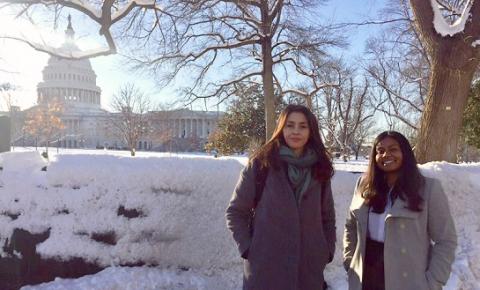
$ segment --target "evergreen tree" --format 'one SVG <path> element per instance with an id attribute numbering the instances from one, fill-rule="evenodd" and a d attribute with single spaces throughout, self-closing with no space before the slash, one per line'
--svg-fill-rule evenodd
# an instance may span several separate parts
<path id="1" fill-rule="evenodd" d="M 261 86 L 257 84 L 248 87 L 242 84 L 237 87 L 237 96 L 229 105 L 225 114 L 222 119 L 218 122 L 216 131 L 210 137 L 206 147 L 207 151 L 215 150 L 222 155 L 227 155 L 235 153 L 243 153 L 256 148 L 265 142 L 265 117 L 263 91 Z M 276 111 L 277 115 L 284 105 L 280 97 L 276 97 Z"/>
<path id="2" fill-rule="evenodd" d="M 469 96 L 467 106 L 464 112 L 463 121 L 463 136 L 466 144 L 473 146 L 480 149 L 480 81 L 474 83 Z"/>

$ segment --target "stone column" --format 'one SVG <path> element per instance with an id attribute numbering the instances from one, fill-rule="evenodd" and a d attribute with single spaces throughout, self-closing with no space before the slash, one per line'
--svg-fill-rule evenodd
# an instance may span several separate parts
<path id="1" fill-rule="evenodd" d="M 180 118 L 181 126 L 181 137 L 184 138 L 185 138 L 186 134 L 186 120 L 182 118 L 181 120 Z"/>
<path id="2" fill-rule="evenodd" d="M 201 137 L 201 119 L 199 119 L 201 118 L 197 119 L 197 135 L 200 139 Z"/>
<path id="3" fill-rule="evenodd" d="M 174 121 L 175 131 L 175 135 L 178 139 L 179 138 L 181 137 L 180 130 L 181 130 L 180 121 L 179 119 L 175 119 Z"/>
<path id="4" fill-rule="evenodd" d="M 194 135 L 195 130 L 194 129 L 195 124 L 194 119 L 190 119 L 190 137 L 193 137 Z"/>
<path id="5" fill-rule="evenodd" d="M 193 130 L 192 135 L 196 137 L 198 137 L 198 120 L 196 119 L 194 119 L 192 120 L 193 124 Z"/>

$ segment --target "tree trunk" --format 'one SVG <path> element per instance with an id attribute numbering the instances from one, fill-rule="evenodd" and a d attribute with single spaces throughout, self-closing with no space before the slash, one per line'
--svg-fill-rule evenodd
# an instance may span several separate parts
<path id="1" fill-rule="evenodd" d="M 269 140 L 273 134 L 275 127 L 275 102 L 274 97 L 273 74 L 273 63 L 271 53 L 271 42 L 269 41 L 265 46 L 264 59 L 263 82 L 263 87 L 265 102 L 265 111 L 266 133 L 266 140 Z"/>
<path id="2" fill-rule="evenodd" d="M 415 148 L 416 157 L 419 163 L 425 163 L 431 161 L 439 161 L 444 160 L 450 162 L 457 162 L 458 133 L 462 125 L 463 114 L 466 104 L 470 87 L 475 69 L 465 70 L 452 69 L 438 62 L 434 62 L 432 69 L 430 87 L 421 121 L 417 144 Z M 477 66 L 470 66 L 473 68 Z"/>
<path id="3" fill-rule="evenodd" d="M 273 73 L 272 44 L 270 33 L 271 25 L 271 21 L 269 16 L 268 3 L 265 3 L 261 10 L 262 10 L 262 28 L 264 36 L 262 40 L 262 47 L 263 69 L 262 76 L 263 82 L 264 102 L 265 108 L 266 142 L 270 139 L 273 134 L 275 127 L 275 100 L 274 96 Z"/>
<path id="4" fill-rule="evenodd" d="M 312 112 L 313 110 L 313 106 L 312 97 L 311 95 L 307 95 L 306 97 L 305 95 L 305 100 L 307 108 L 309 108 Z"/>
<path id="5" fill-rule="evenodd" d="M 410 0 L 411 5 L 415 19 L 416 28 L 420 33 L 422 41 L 431 59 L 429 91 L 422 116 L 415 153 L 419 163 L 443 160 L 450 162 L 457 162 L 457 150 L 459 134 L 461 128 L 464 111 L 474 73 L 479 63 L 478 57 L 479 49 L 472 44 L 480 35 L 480 1 L 472 1 L 473 5 L 470 11 L 470 18 L 467 22 L 463 31 L 452 36 L 442 36 L 436 32 L 434 25 L 434 13 L 430 1 L 422 0 Z"/>

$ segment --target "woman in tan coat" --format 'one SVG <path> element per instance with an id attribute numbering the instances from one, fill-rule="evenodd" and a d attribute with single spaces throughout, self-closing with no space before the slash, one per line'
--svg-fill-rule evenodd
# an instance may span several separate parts
<path id="1" fill-rule="evenodd" d="M 272 138 L 251 157 L 248 164 L 242 172 L 226 212 L 227 225 L 237 245 L 239 254 L 244 260 L 244 278 L 243 289 L 254 290 L 322 290 L 324 286 L 323 270 L 326 264 L 332 260 L 335 247 L 335 217 L 330 182 L 333 171 L 332 164 L 321 139 L 316 118 L 305 106 L 289 105 L 281 114 Z"/>
<path id="2" fill-rule="evenodd" d="M 417 166 L 415 158 L 408 140 L 398 132 L 386 131 L 377 136 L 373 146 L 367 171 L 359 180 L 356 187 L 345 226 L 344 239 L 344 265 L 348 275 L 349 290 L 440 290 L 448 280 L 454 258 L 457 239 L 453 220 L 449 210 L 448 201 L 438 180 L 422 176 Z"/>

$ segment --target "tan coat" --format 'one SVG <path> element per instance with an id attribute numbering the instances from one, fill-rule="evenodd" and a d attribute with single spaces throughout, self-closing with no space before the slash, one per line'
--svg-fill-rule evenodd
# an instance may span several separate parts
<path id="1" fill-rule="evenodd" d="M 385 226 L 384 261 L 385 277 L 385 290 L 440 290 L 449 278 L 457 244 L 457 238 L 454 223 L 449 208 L 447 198 L 438 179 L 426 178 L 425 186 L 421 194 L 424 199 L 424 208 L 422 212 L 415 212 L 406 208 L 406 202 L 400 199 L 396 200 L 390 212 L 386 217 Z M 365 254 L 369 207 L 365 203 L 359 192 L 356 190 L 351 204 L 345 227 L 344 238 L 344 265 L 348 274 L 349 290 L 362 290 L 363 259 Z"/>
<path id="2" fill-rule="evenodd" d="M 240 256 L 244 257 L 244 284 L 243 289 L 254 290 L 321 290 L 323 283 L 323 270 L 333 255 L 335 247 L 335 217 L 330 182 L 325 187 L 325 192 L 321 193 L 321 184 L 313 178 L 311 184 L 301 199 L 298 207 L 288 180 L 285 170 L 269 170 L 261 200 L 256 208 L 252 235 L 248 227 L 255 195 L 255 168 L 247 166 L 241 175 L 226 212 L 227 225 L 237 244 Z"/>

